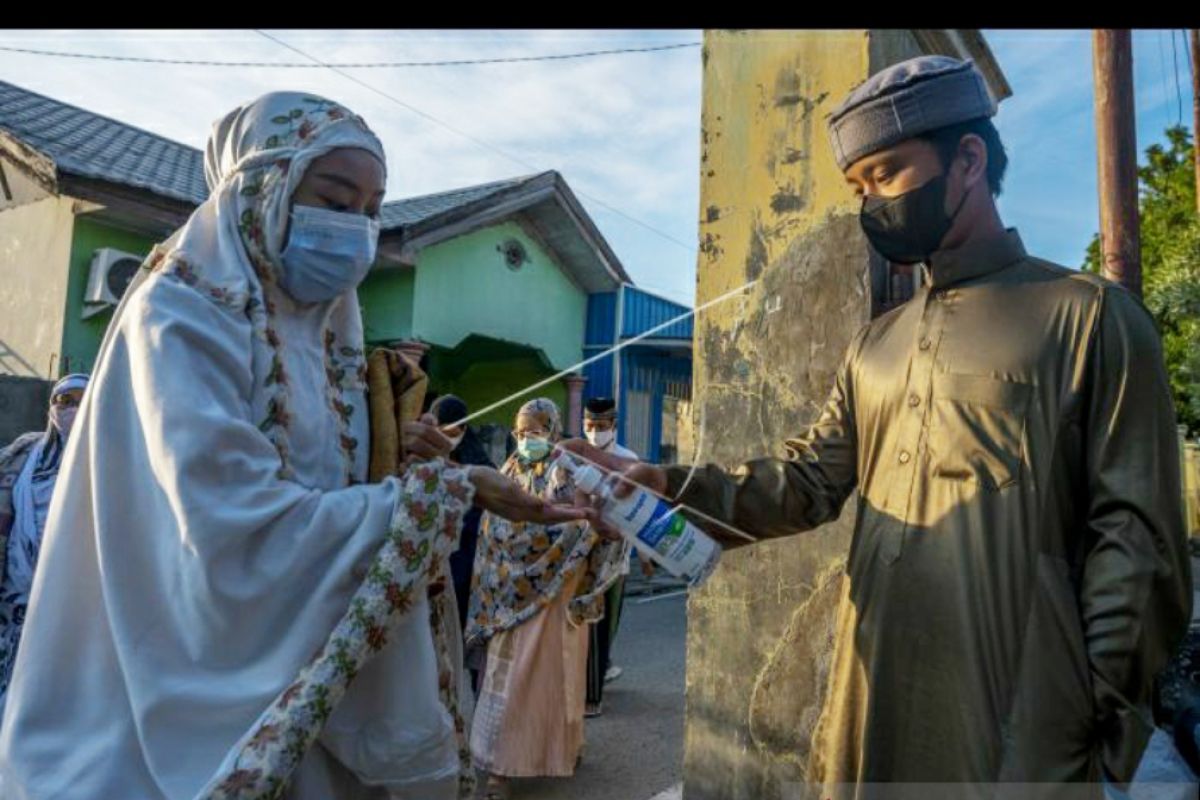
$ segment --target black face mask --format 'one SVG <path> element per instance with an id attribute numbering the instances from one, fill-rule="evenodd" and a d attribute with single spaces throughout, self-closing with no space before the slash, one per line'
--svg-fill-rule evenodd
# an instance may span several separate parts
<path id="1" fill-rule="evenodd" d="M 860 213 L 860 223 L 869 241 L 879 253 L 893 263 L 910 264 L 926 261 L 938 248 L 964 205 L 969 189 L 965 192 L 954 213 L 948 216 L 945 211 L 946 180 L 944 175 L 939 175 L 917 188 L 893 198 L 865 196 Z"/>

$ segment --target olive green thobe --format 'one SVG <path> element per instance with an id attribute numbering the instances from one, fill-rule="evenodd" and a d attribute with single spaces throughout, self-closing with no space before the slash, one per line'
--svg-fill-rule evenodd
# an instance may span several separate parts
<path id="1" fill-rule="evenodd" d="M 1109 282 L 1027 256 L 1015 230 L 932 257 L 926 285 L 909 303 L 867 324 L 852 343 L 823 412 L 805 436 L 788 442 L 791 458 L 753 460 L 730 474 L 717 467 L 668 469 L 670 496 L 761 539 L 790 535 L 834 519 L 856 487 L 859 512 L 847 563 L 835 656 L 824 712 L 813 742 L 810 776 L 827 783 L 1099 781 L 1101 764 L 1118 782 L 1129 780 L 1152 729 L 1149 710 L 1151 681 L 1186 632 L 1192 605 L 1191 570 L 1182 526 L 1177 433 L 1160 344 L 1153 321 L 1135 296 Z M 730 547 L 744 542 L 695 517 Z"/>

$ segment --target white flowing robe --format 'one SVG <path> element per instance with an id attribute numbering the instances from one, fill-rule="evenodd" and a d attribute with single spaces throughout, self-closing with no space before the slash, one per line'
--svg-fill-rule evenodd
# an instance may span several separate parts
<path id="1" fill-rule="evenodd" d="M 249 321 L 175 277 L 157 272 L 131 293 L 110 332 L 63 461 L 0 736 L 0 797 L 119 800 L 192 798 L 233 746 L 322 644 L 343 612 L 401 502 L 399 482 L 346 486 L 337 459 L 337 427 L 320 392 L 292 393 L 291 479 L 278 478 L 279 455 L 254 422 L 253 338 Z M 327 726 L 324 745 L 360 763 L 347 765 L 362 779 L 377 783 L 422 780 L 452 786 L 458 766 L 452 721 L 438 700 L 427 605 L 420 602 L 354 684 Z M 288 375 L 296 386 L 325 386 L 321 342 L 297 339 L 317 336 L 323 326 L 298 314 L 283 318 Z M 350 421 L 356 439 L 367 442 L 365 395 L 359 390 Z M 355 475 L 365 475 L 365 447 L 358 454 Z M 336 302 L 356 304 L 356 299 L 351 291 Z"/>

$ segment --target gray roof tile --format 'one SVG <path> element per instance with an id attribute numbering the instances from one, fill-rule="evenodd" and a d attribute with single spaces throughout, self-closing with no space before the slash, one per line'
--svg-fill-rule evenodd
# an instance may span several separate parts
<path id="1" fill-rule="evenodd" d="M 510 179 L 386 203 L 382 209 L 381 217 L 382 227 L 386 229 L 410 225 L 482 199 L 523 183 L 532 176 Z"/>
<path id="2" fill-rule="evenodd" d="M 38 94 L 0 80 L 0 127 L 54 160 L 60 172 L 141 188 L 162 196 L 199 204 L 208 196 L 203 167 L 203 153 L 199 150 L 133 126 Z M 385 203 L 382 213 L 383 228 L 387 230 L 414 224 L 518 185 L 533 176 L 526 176 Z"/>
<path id="3" fill-rule="evenodd" d="M 203 157 L 200 151 L 149 132 L 0 81 L 0 127 L 53 159 L 61 172 L 147 189 L 159 195 L 194 203 L 200 203 L 207 194 L 203 176 Z"/>

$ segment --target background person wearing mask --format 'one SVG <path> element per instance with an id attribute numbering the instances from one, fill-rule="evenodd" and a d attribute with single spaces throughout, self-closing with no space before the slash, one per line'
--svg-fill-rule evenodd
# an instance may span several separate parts
<path id="1" fill-rule="evenodd" d="M 442 433 L 449 438 L 452 448 L 449 458 L 452 462 L 463 465 L 478 465 L 490 468 L 494 467 L 476 433 L 464 420 L 469 416 L 469 410 L 465 402 L 455 395 L 448 394 L 437 398 L 430 407 L 430 413 L 435 417 Z M 482 515 L 482 509 L 473 507 L 464 515 L 458 549 L 450 555 L 450 564 L 461 629 L 465 631 L 479 527 Z M 477 689 L 475 677 L 478 670 L 473 668 L 473 688 Z"/>
<path id="2" fill-rule="evenodd" d="M 73 374 L 58 381 L 51 390 L 48 427 L 44 432 L 31 432 L 20 437 L 0 452 L 0 716 L 3 711 L 8 686 L 22 631 L 46 521 L 62 458 L 88 379 L 87 375 Z"/>
<path id="3" fill-rule="evenodd" d="M 591 626 L 589 640 L 586 717 L 594 717 L 602 714 L 604 685 L 619 678 L 623 672 L 622 668 L 611 663 L 611 650 L 616 637 L 622 612 L 626 577 L 629 572 L 629 556 L 623 560 L 622 575 L 605 594 L 605 617 Z M 619 423 L 615 400 L 611 398 L 593 398 L 586 402 L 584 413 L 584 432 L 589 444 L 616 457 L 633 461 L 640 461 L 638 454 L 616 442 Z M 653 565 L 648 561 L 641 561 L 644 574 L 653 574 Z"/>

